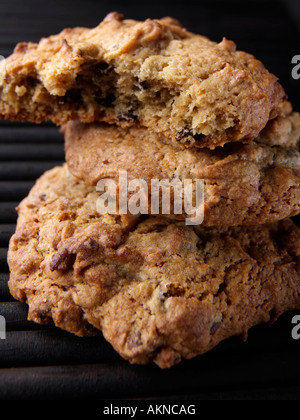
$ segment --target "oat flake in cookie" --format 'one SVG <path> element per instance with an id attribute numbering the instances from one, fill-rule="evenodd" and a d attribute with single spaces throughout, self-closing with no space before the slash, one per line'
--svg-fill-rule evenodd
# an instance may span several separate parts
<path id="1" fill-rule="evenodd" d="M 238 141 L 249 142 L 256 137 L 270 119 L 278 116 L 278 107 L 286 94 L 274 75 L 270 74 L 261 62 L 245 52 L 237 51 L 234 43 L 224 38 L 220 43 L 213 42 L 205 37 L 188 32 L 179 22 L 171 18 L 148 20 L 142 22 L 131 20 L 122 20 L 122 16 L 117 13 L 110 13 L 98 27 L 91 29 L 78 27 L 73 29 L 66 29 L 59 34 L 42 39 L 39 43 L 19 43 L 14 52 L 5 62 L 6 73 L 0 84 L 0 117 L 11 120 L 40 122 L 48 119 L 59 125 L 71 120 L 79 120 L 86 123 L 101 121 L 129 126 L 139 123 L 179 145 L 215 148 L 226 143 Z"/>
<path id="2" fill-rule="evenodd" d="M 126 217 L 98 216 L 95 204 L 97 196 L 94 187 L 87 187 L 70 175 L 66 166 L 53 169 L 42 176 L 18 208 L 19 216 L 16 232 L 10 243 L 8 258 L 11 274 L 9 286 L 14 297 L 29 304 L 29 319 L 41 323 L 54 322 L 58 327 L 82 336 L 94 334 L 100 329 L 119 354 L 132 363 L 145 364 L 153 361 L 162 368 L 167 368 L 185 359 L 189 359 L 208 351 L 224 339 L 236 335 L 246 336 L 248 329 L 257 324 L 272 321 L 285 311 L 300 308 L 300 263 L 299 228 L 289 219 L 273 224 L 250 227 L 223 228 L 187 227 L 184 223 L 151 217 L 143 221 Z"/>

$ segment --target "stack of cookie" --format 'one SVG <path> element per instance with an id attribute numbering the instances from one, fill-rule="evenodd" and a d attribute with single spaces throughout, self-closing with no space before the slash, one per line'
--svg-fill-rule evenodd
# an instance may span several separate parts
<path id="1" fill-rule="evenodd" d="M 277 80 L 253 56 L 236 50 L 235 44 L 225 39 L 219 44 L 189 32 L 172 18 L 139 22 L 125 19 L 113 12 L 98 27 L 69 29 L 36 43 L 20 43 L 5 63 L 5 76 L 0 84 L 0 115 L 6 119 L 38 122 L 50 120 L 62 127 L 66 145 L 66 164 L 44 174 L 18 208 L 19 217 L 16 232 L 11 240 L 8 259 L 11 272 L 9 286 L 13 296 L 29 304 L 29 319 L 41 323 L 54 322 L 57 326 L 80 336 L 93 335 L 101 331 L 121 356 L 133 363 L 145 364 L 153 361 L 163 369 L 206 352 L 228 337 L 236 335 L 246 336 L 249 328 L 262 322 L 272 321 L 285 311 L 300 308 L 300 230 L 289 217 L 300 213 L 300 115 L 294 112 Z M 119 171 L 125 171 L 129 180 L 143 179 L 151 201 L 151 180 L 204 180 L 204 219 L 202 224 L 186 225 L 187 214 L 175 212 L 174 205 L 166 215 L 160 202 L 157 214 L 140 215 L 123 212 L 100 214 L 97 208 L 99 196 L 95 186 L 102 180 L 113 180 L 118 187 Z"/>

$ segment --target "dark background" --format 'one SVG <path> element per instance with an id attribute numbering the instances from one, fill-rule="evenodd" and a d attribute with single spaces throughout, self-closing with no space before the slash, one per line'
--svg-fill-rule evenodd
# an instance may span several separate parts
<path id="1" fill-rule="evenodd" d="M 300 368 L 299 357 L 300 343 L 291 339 L 292 317 L 296 312 L 285 314 L 271 329 L 267 326 L 258 326 L 251 330 L 247 343 L 242 343 L 237 337 L 228 340 L 209 353 L 190 361 L 186 361 L 167 371 L 161 371 L 155 366 L 140 367 L 130 365 L 119 357 L 102 337 L 81 339 L 52 327 L 42 327 L 26 321 L 27 305 L 13 301 L 6 286 L 9 276 L 6 261 L 8 241 L 15 228 L 16 216 L 15 207 L 21 199 L 25 197 L 37 178 L 46 170 L 64 161 L 63 139 L 57 128 L 48 123 L 37 126 L 28 123 L 20 124 L 0 121 L 0 313 L 7 319 L 7 339 L 0 341 L 0 399 L 66 399 L 147 398 L 216 400 L 237 399 L 300 399 Z M 11 1 L 0 1 L 0 55 L 7 56 L 11 53 L 16 43 L 22 41 L 38 41 L 41 37 L 56 33 L 69 26 L 96 26 L 110 11 L 119 11 L 127 18 L 141 19 L 158 18 L 169 15 L 178 19 L 190 30 L 208 36 L 218 42 L 225 36 L 235 41 L 239 49 L 252 53 L 263 62 L 269 70 L 278 76 L 296 110 L 300 110 L 300 80 L 296 81 L 291 78 L 292 57 L 299 54 L 300 4 L 299 0 L 279 1 L 260 0 L 238 1 L 213 0 L 159 1 L 73 1 Z"/>

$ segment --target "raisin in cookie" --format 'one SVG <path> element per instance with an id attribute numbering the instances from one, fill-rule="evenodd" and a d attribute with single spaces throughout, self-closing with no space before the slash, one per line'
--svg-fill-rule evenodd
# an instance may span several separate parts
<path id="1" fill-rule="evenodd" d="M 122 16 L 113 12 L 95 29 L 82 28 L 66 29 L 59 34 L 43 39 L 38 43 L 22 43 L 17 46 L 13 54 L 1 64 L 7 70 L 0 84 L 0 117 L 12 120 L 27 120 L 38 122 L 49 119 L 60 126 L 70 120 L 79 120 L 86 123 L 101 121 L 127 126 L 133 125 L 137 122 L 164 136 L 175 143 L 193 146 L 214 148 L 227 142 L 239 141 L 250 142 L 263 129 L 269 120 L 279 113 L 278 107 L 285 94 L 276 77 L 268 72 L 261 62 L 245 52 L 237 51 L 234 43 L 225 39 L 218 44 L 205 37 L 188 32 L 178 21 L 170 18 L 140 22 L 132 20 L 122 20 Z"/>
<path id="2" fill-rule="evenodd" d="M 128 184 L 132 179 L 144 179 L 147 184 L 146 195 L 148 193 L 146 213 L 152 214 L 151 204 L 153 180 L 168 180 L 171 186 L 176 181 L 203 179 L 205 183 L 204 192 L 204 225 L 238 225 L 261 224 L 278 220 L 298 214 L 300 210 L 300 153 L 299 149 L 300 127 L 300 114 L 292 113 L 286 117 L 278 117 L 270 122 L 260 135 L 250 144 L 230 144 L 214 150 L 193 148 L 183 150 L 166 143 L 165 139 L 142 127 L 122 128 L 99 123 L 88 125 L 76 122 L 70 122 L 64 127 L 67 163 L 72 174 L 90 185 L 96 185 L 100 179 L 111 179 L 119 184 L 119 171 L 123 170 L 127 171 Z M 185 213 L 184 196 L 180 200 L 181 212 L 176 209 L 174 194 L 175 188 L 171 188 L 171 206 L 166 217 L 182 220 L 193 215 Z M 162 199 L 159 210 L 162 216 L 164 212 Z M 128 192 L 128 201 L 135 192 Z"/>
<path id="3" fill-rule="evenodd" d="M 181 222 L 152 217 L 142 221 L 124 217 L 97 215 L 95 203 L 96 195 L 94 188 L 86 186 L 72 177 L 65 166 L 49 171 L 39 179 L 27 198 L 20 205 L 17 229 L 10 243 L 8 260 L 11 272 L 9 287 L 14 297 L 29 304 L 29 319 L 41 323 L 54 322 L 57 326 L 78 335 L 90 335 L 102 330 L 105 337 L 121 355 L 132 363 L 145 364 L 153 361 L 162 368 L 167 368 L 179 362 L 182 358 L 189 359 L 210 350 L 224 339 L 236 335 L 246 336 L 248 329 L 257 324 L 272 321 L 285 311 L 300 307 L 300 250 L 299 241 L 300 229 L 289 219 L 273 224 L 261 226 L 228 228 L 190 227 Z"/>

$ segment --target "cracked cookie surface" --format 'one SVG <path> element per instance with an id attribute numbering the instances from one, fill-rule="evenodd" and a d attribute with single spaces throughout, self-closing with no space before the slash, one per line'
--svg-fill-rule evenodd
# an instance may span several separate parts
<path id="1" fill-rule="evenodd" d="M 142 127 L 124 128 L 98 123 L 87 125 L 76 122 L 70 122 L 63 129 L 65 136 L 66 159 L 71 173 L 90 185 L 96 185 L 100 179 L 111 179 L 119 184 L 119 171 L 127 171 L 128 182 L 134 179 L 146 180 L 149 206 L 148 211 L 151 215 L 151 191 L 152 179 L 168 180 L 169 182 L 200 179 L 204 179 L 204 225 L 210 226 L 219 225 L 246 225 L 267 223 L 295 215 L 300 212 L 300 116 L 297 112 L 289 115 L 278 117 L 270 122 L 257 138 L 250 145 L 236 144 L 228 144 L 222 148 L 217 148 L 213 151 L 206 149 L 182 149 L 166 143 L 165 139 Z M 164 216 L 181 220 L 190 217 L 184 210 L 184 196 L 180 202 L 183 214 L 175 214 L 174 205 L 174 191 L 171 187 L 171 202 L 170 215 Z M 163 216 L 162 200 L 160 201 L 160 212 Z M 132 196 L 129 191 L 128 200 Z"/>
<path id="2" fill-rule="evenodd" d="M 66 29 L 59 34 L 42 39 L 39 43 L 22 43 L 17 46 L 13 54 L 1 64 L 6 71 L 0 83 L 0 117 L 12 120 L 40 122 L 48 119 L 59 125 L 71 120 L 79 120 L 86 123 L 101 121 L 126 126 L 134 125 L 138 122 L 154 132 L 161 134 L 176 144 L 182 144 L 187 147 L 213 147 L 236 141 L 251 142 L 265 126 L 270 118 L 274 118 L 279 112 L 278 107 L 286 94 L 274 75 L 270 74 L 263 65 L 251 55 L 237 50 L 234 43 L 225 39 L 218 44 L 205 37 L 188 32 L 178 21 L 169 18 L 142 21 L 124 20 L 118 13 L 110 13 L 98 27 L 92 29 L 84 28 Z"/>
<path id="3" fill-rule="evenodd" d="M 18 208 L 19 216 L 16 232 L 10 242 L 8 260 L 11 272 L 9 287 L 14 297 L 29 304 L 29 319 L 41 323 L 54 322 L 58 327 L 82 336 L 95 334 L 99 329 L 120 355 L 132 363 L 145 364 L 153 361 L 164 369 L 176 364 L 183 358 L 190 359 L 211 349 L 224 339 L 236 335 L 246 336 L 248 329 L 257 324 L 275 319 L 286 310 L 300 308 L 299 284 L 300 262 L 299 230 L 290 219 L 263 226 L 227 228 L 189 227 L 183 223 L 152 217 L 145 220 L 97 214 L 95 202 L 97 195 L 94 188 L 86 186 L 72 177 L 65 166 L 53 169 L 42 176 Z"/>

